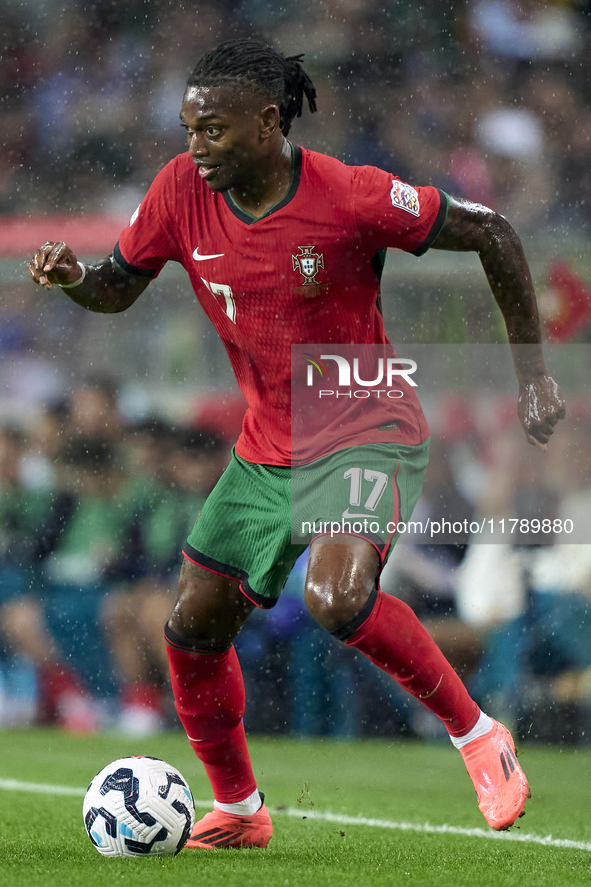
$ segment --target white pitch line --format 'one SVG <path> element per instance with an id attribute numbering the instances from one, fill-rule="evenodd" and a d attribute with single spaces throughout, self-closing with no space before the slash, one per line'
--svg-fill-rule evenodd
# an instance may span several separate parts
<path id="1" fill-rule="evenodd" d="M 11 791 L 18 791 L 45 794 L 62 795 L 83 797 L 86 793 L 86 789 L 73 787 L 38 783 L 26 782 L 10 779 L 0 779 L 0 789 Z"/>
<path id="2" fill-rule="evenodd" d="M 591 842 L 579 842 L 568 839 L 562 839 L 554 838 L 550 835 L 545 837 L 532 834 L 523 834 L 505 831 L 501 832 L 479 828 L 466 828 L 457 826 L 422 823 L 398 822 L 372 818 L 349 816 L 345 814 L 336 814 L 328 812 L 310 813 L 307 817 L 343 825 L 359 825 L 371 827 L 428 834 L 450 834 L 466 837 L 473 837 L 508 842 L 532 843 L 547 846 L 582 850 L 591 853 Z M 305 815 L 302 810 L 290 808 L 277 812 L 282 812 L 288 816 L 300 818 Z"/>
<path id="3" fill-rule="evenodd" d="M 444 834 L 500 841 L 533 844 L 550 847 L 571 849 L 591 852 L 591 842 L 582 842 L 532 834 L 524 834 L 513 832 L 500 832 L 478 828 L 466 828 L 457 826 L 422 823 L 401 822 L 326 812 L 312 812 L 305 809 L 283 808 L 272 812 L 293 818 L 323 821 L 346 826 L 360 826 L 426 834 Z M 86 789 L 82 788 L 20 781 L 12 779 L 0 779 L 0 790 L 82 797 L 86 794 Z M 210 808 L 213 802 L 195 799 L 195 808 Z"/>

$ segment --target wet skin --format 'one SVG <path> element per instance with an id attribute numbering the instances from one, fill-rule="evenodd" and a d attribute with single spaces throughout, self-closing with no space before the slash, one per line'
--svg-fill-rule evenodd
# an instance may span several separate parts
<path id="1" fill-rule="evenodd" d="M 376 549 L 368 542 L 352 538 L 343 543 L 319 539 L 312 542 L 305 586 L 305 603 L 311 615 L 325 630 L 332 631 L 352 620 L 363 607 L 374 587 L 379 572 L 380 560 Z M 201 651 L 227 650 L 255 606 L 242 593 L 238 582 L 210 572 L 185 558 L 182 565 L 179 583 L 179 596 L 169 621 L 170 627 L 190 644 Z"/>

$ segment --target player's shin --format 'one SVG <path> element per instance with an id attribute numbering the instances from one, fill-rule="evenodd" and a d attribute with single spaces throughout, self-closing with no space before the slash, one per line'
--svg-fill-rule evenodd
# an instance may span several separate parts
<path id="1" fill-rule="evenodd" d="M 177 712 L 194 751 L 203 764 L 212 787 L 215 800 L 223 804 L 233 804 L 251 796 L 257 789 L 251 764 L 242 720 L 245 708 L 245 690 L 239 662 L 234 647 L 225 652 L 202 652 L 183 644 L 181 639 L 167 625 L 165 632 L 171 679 Z"/>
<path id="2" fill-rule="evenodd" d="M 332 634 L 361 652 L 371 661 L 394 678 L 399 684 L 442 720 L 451 736 L 461 736 L 472 730 L 479 718 L 480 708 L 472 699 L 458 676 L 409 606 L 398 599 L 378 590 L 373 608 L 361 626 L 351 624 L 352 633 L 348 633 L 346 625 Z"/>

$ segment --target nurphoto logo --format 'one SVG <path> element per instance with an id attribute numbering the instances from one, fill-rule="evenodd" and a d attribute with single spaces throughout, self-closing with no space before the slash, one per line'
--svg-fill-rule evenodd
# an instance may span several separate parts
<path id="1" fill-rule="evenodd" d="M 359 356 L 351 361 L 340 354 L 322 354 L 318 357 L 305 353 L 301 356 L 308 362 L 306 381 L 307 387 L 315 387 L 318 380 L 325 384 L 331 384 L 336 387 L 330 389 L 326 387 L 318 389 L 318 398 L 339 397 L 354 397 L 360 399 L 383 395 L 392 399 L 398 399 L 404 396 L 404 392 L 393 386 L 402 380 L 412 387 L 417 387 L 417 383 L 410 377 L 417 371 L 417 363 L 412 359 L 393 357 L 379 357 L 372 370 L 373 378 L 362 378 L 362 374 L 368 374 L 368 368 L 361 369 Z M 332 361 L 337 365 L 328 367 L 325 361 Z M 360 388 L 353 388 L 355 384 Z"/>

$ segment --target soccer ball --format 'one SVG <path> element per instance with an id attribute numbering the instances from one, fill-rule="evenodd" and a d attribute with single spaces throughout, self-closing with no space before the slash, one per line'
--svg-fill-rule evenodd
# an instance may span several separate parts
<path id="1" fill-rule="evenodd" d="M 93 844 L 101 855 L 128 857 L 174 855 L 183 848 L 191 833 L 195 817 L 193 796 L 186 782 L 178 770 L 159 759 L 146 756 L 120 758 L 102 769 L 92 781 L 84 799 L 83 814 L 86 831 Z"/>

